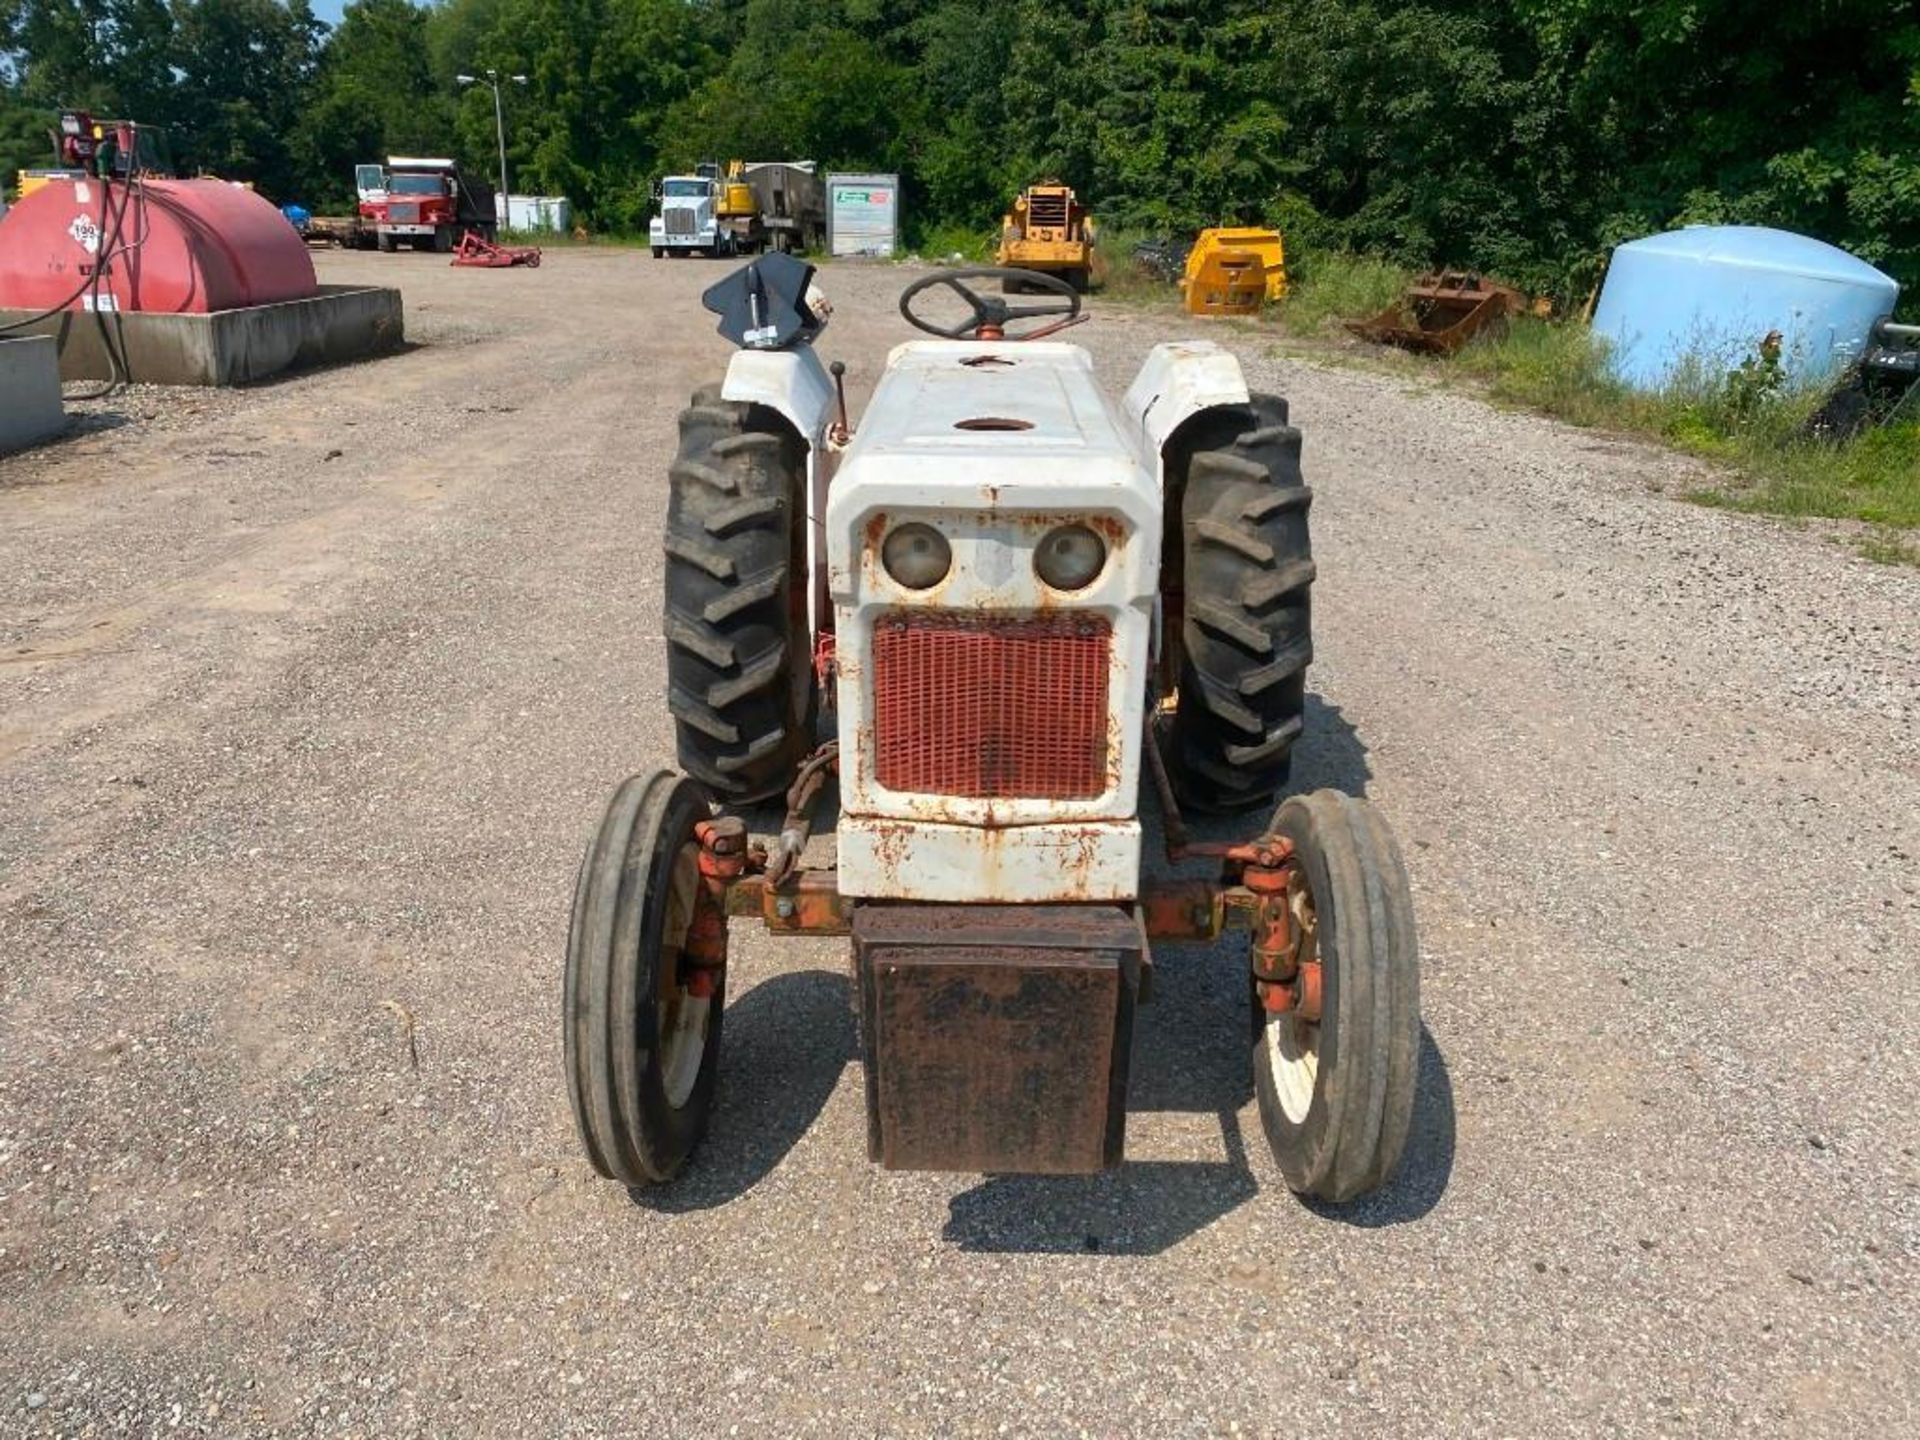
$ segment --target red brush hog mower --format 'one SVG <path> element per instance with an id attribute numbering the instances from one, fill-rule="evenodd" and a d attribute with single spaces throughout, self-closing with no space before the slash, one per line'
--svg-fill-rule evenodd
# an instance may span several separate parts
<path id="1" fill-rule="evenodd" d="M 490 268 L 509 268 L 522 265 L 536 268 L 540 265 L 542 253 L 538 247 L 506 247 L 472 230 L 464 231 L 450 264 L 457 267 Z"/>

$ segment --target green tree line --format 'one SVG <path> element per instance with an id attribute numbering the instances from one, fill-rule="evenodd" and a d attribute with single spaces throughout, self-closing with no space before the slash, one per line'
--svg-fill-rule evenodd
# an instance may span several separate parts
<path id="1" fill-rule="evenodd" d="M 306 0 L 0 0 L 0 166 L 43 163 L 51 107 L 74 104 L 167 126 L 177 166 L 256 181 L 269 195 L 323 209 L 346 203 L 353 163 L 405 151 L 452 151 L 484 175 L 494 172 L 492 94 L 455 78 L 489 69 L 528 78 L 505 93 L 514 189 L 568 195 L 587 225 L 620 232 L 643 226 L 653 180 L 703 157 L 794 158 L 902 173 L 909 230 L 990 229 L 1015 188 L 1046 173 L 1074 182 L 1110 226 L 1179 233 L 1210 223 L 1273 222 L 1299 243 L 1372 250 L 1409 263 L 1458 262 L 1563 293 L 1579 289 L 1615 241 L 1691 220 L 1767 223 L 1818 235 L 1920 284 L 1920 0 L 1084 0 L 436 0 L 355 0 L 332 30 L 316 22 Z"/>

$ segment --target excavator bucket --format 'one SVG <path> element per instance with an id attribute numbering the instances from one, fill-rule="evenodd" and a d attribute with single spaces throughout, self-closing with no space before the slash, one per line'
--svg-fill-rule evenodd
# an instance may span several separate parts
<path id="1" fill-rule="evenodd" d="M 1204 229 L 1187 257 L 1183 282 L 1187 311 L 1200 315 L 1256 314 L 1264 302 L 1283 299 L 1287 291 L 1282 240 L 1276 231 L 1247 227 Z"/>
<path id="2" fill-rule="evenodd" d="M 1361 338 L 1423 354 L 1451 355 L 1490 325 L 1496 325 L 1525 308 L 1525 297 L 1517 290 L 1466 272 L 1447 271 L 1422 277 L 1395 303 L 1371 319 L 1347 322 L 1347 329 Z"/>

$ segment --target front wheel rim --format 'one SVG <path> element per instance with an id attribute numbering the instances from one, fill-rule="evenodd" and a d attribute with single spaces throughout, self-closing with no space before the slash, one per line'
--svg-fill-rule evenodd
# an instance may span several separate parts
<path id="1" fill-rule="evenodd" d="M 670 875 L 662 928 L 656 992 L 657 1060 L 665 1101 L 672 1110 L 683 1110 L 695 1091 L 704 1061 L 711 1024 L 713 999 L 690 994 L 682 975 L 682 959 L 702 883 L 698 866 L 700 846 L 688 841 L 676 853 Z"/>

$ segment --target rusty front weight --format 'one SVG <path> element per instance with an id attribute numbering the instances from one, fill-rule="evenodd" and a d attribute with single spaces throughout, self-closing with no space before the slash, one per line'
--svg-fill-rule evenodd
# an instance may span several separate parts
<path id="1" fill-rule="evenodd" d="M 714 993 L 717 975 L 724 970 L 727 958 L 727 898 L 729 889 L 743 873 L 748 863 L 746 822 L 736 817 L 722 817 L 698 822 L 693 830 L 700 847 L 698 862 L 701 883 L 696 892 L 681 957 L 687 994 L 698 999 L 710 998 Z"/>

